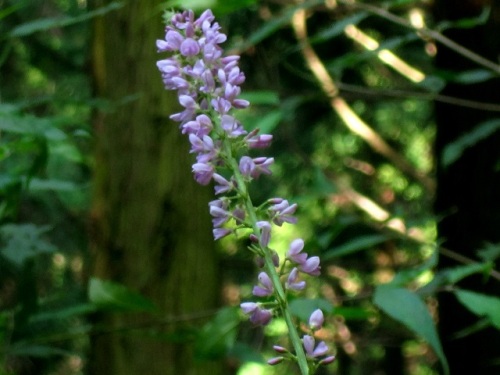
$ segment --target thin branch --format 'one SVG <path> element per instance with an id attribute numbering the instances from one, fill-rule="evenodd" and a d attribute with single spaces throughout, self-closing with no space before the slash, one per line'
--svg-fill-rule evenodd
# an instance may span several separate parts
<path id="1" fill-rule="evenodd" d="M 434 192 L 435 188 L 435 184 L 432 178 L 419 171 L 394 149 L 376 132 L 359 117 L 339 94 L 339 90 L 320 59 L 315 52 L 310 43 L 307 36 L 306 19 L 305 10 L 299 9 L 295 13 L 292 19 L 292 25 L 297 39 L 301 47 L 302 52 L 308 66 L 315 76 L 317 80 L 327 97 L 330 98 L 330 105 L 341 118 L 346 126 L 354 133 L 361 137 L 374 150 L 387 158 L 398 168 L 421 182 L 428 191 Z"/>
<path id="2" fill-rule="evenodd" d="M 368 96 L 372 96 L 378 98 L 382 96 L 398 98 L 408 98 L 422 100 L 431 100 L 445 103 L 457 106 L 465 107 L 485 111 L 500 112 L 500 105 L 492 103 L 486 103 L 475 101 L 449 96 L 437 94 L 404 90 L 396 89 L 388 89 L 368 88 L 339 82 L 337 85 L 341 92 L 343 91 L 348 92 L 357 93 Z"/>
<path id="3" fill-rule="evenodd" d="M 439 32 L 425 27 L 418 28 L 412 25 L 411 23 L 404 19 L 391 13 L 385 9 L 365 3 L 361 3 L 351 0 L 337 0 L 342 4 L 355 7 L 377 15 L 392 22 L 414 31 L 424 37 L 432 39 L 444 45 L 457 53 L 474 62 L 500 75 L 500 65 L 493 62 L 468 49 L 448 38 Z"/>

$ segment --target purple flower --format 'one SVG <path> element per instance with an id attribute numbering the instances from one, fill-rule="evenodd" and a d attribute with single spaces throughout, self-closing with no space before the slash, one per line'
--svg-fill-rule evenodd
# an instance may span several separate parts
<path id="1" fill-rule="evenodd" d="M 258 222 L 257 223 L 257 228 L 258 226 L 261 230 L 260 244 L 263 248 L 267 247 L 270 241 L 271 231 L 272 228 L 269 222 L 265 221 L 260 221 Z"/>
<path id="2" fill-rule="evenodd" d="M 304 242 L 303 240 L 299 238 L 292 241 L 290 245 L 289 251 L 287 253 L 287 258 L 300 265 L 305 263 L 307 259 L 307 253 L 302 253 L 302 251 L 304 247 Z"/>
<path id="3" fill-rule="evenodd" d="M 215 194 L 218 195 L 229 191 L 233 189 L 233 184 L 226 179 L 222 176 L 214 172 L 213 177 L 213 178 L 216 183 L 214 187 L 215 191 Z"/>
<path id="4" fill-rule="evenodd" d="M 258 275 L 259 285 L 254 286 L 252 293 L 256 296 L 261 297 L 269 296 L 273 294 L 274 290 L 274 288 L 271 280 L 268 275 L 264 272 L 262 272 Z"/>
<path id="5" fill-rule="evenodd" d="M 312 276 L 316 276 L 320 275 L 320 269 L 321 269 L 320 265 L 320 261 L 319 257 L 315 256 L 314 256 L 307 259 L 306 262 L 300 265 L 300 271 L 301 271 L 308 274 Z"/>
<path id="6" fill-rule="evenodd" d="M 209 202 L 209 208 L 210 214 L 213 218 L 212 220 L 214 228 L 219 228 L 231 218 L 231 214 L 227 211 L 228 205 L 227 201 L 219 199 Z"/>
<path id="7" fill-rule="evenodd" d="M 303 341 L 303 345 L 306 352 L 306 355 L 311 358 L 317 358 L 317 357 L 325 355 L 328 351 L 329 349 L 327 345 L 322 340 L 315 348 L 315 340 L 313 336 L 305 335 L 304 334 L 302 341 Z"/>
<path id="8" fill-rule="evenodd" d="M 321 329 L 322 326 L 324 321 L 324 317 L 323 313 L 320 309 L 316 309 L 311 315 L 309 319 L 309 326 L 311 330 L 315 331 Z"/>
<path id="9" fill-rule="evenodd" d="M 258 135 L 254 132 L 249 134 L 246 139 L 248 147 L 252 149 L 260 149 L 269 147 L 272 141 L 273 137 L 272 135 L 266 134 Z"/>
<path id="10" fill-rule="evenodd" d="M 252 172 L 255 167 L 255 165 L 253 161 L 250 157 L 246 156 L 243 156 L 240 160 L 239 165 L 239 169 L 241 173 L 244 177 L 250 178 Z"/>
<path id="11" fill-rule="evenodd" d="M 251 302 L 241 303 L 240 306 L 243 312 L 247 315 L 249 315 L 249 319 L 253 324 L 258 325 L 267 325 L 272 318 L 272 311 L 265 309 L 260 308 L 259 304 Z"/>
<path id="12" fill-rule="evenodd" d="M 214 228 L 213 231 L 214 240 L 217 240 L 226 236 L 232 233 L 233 232 L 231 229 L 223 228 Z"/>
<path id="13" fill-rule="evenodd" d="M 233 137 L 239 137 L 239 136 L 247 134 L 247 133 L 243 128 L 239 122 L 237 122 L 235 118 L 231 116 L 227 115 L 223 115 L 221 119 L 221 126 L 228 135 L 228 136 Z"/>
<path id="14" fill-rule="evenodd" d="M 274 158 L 260 157 L 253 159 L 254 165 L 255 166 L 251 172 L 251 176 L 254 178 L 258 178 L 261 174 L 265 174 L 270 175 L 272 174 L 269 168 L 274 162 Z"/>
<path id="15" fill-rule="evenodd" d="M 188 57 L 197 55 L 200 51 L 200 47 L 197 42 L 193 39 L 192 38 L 188 38 L 184 40 L 180 46 L 180 51 L 182 55 Z"/>
<path id="16" fill-rule="evenodd" d="M 203 114 L 196 117 L 196 120 L 189 121 L 182 125 L 182 134 L 193 134 L 201 138 L 209 135 L 213 128 L 213 125 L 209 117 Z"/>
<path id="17" fill-rule="evenodd" d="M 279 203 L 275 204 L 269 208 L 269 211 L 272 216 L 272 220 L 276 225 L 281 226 L 285 222 L 292 224 L 297 224 L 297 218 L 292 216 L 295 212 L 297 208 L 297 204 L 288 205 L 290 204 L 287 200 L 283 200 Z"/>
<path id="18" fill-rule="evenodd" d="M 205 185 L 209 184 L 211 180 L 214 173 L 214 167 L 211 165 L 207 163 L 197 163 L 193 164 L 192 169 L 195 177 L 195 179 L 198 183 L 202 185 Z"/>
<path id="19" fill-rule="evenodd" d="M 330 356 L 326 357 L 319 362 L 319 365 L 326 365 L 331 363 L 335 360 L 335 356 Z"/>
<path id="20" fill-rule="evenodd" d="M 275 357 L 268 360 L 267 362 L 268 364 L 273 366 L 278 364 L 282 362 L 284 359 L 284 357 L 280 356 L 279 357 Z"/>
<path id="21" fill-rule="evenodd" d="M 290 290 L 294 290 L 299 291 L 304 289 L 306 285 L 305 281 L 298 281 L 298 277 L 299 273 L 298 274 L 298 270 L 295 266 L 291 271 L 289 275 L 285 284 L 286 288 Z"/>

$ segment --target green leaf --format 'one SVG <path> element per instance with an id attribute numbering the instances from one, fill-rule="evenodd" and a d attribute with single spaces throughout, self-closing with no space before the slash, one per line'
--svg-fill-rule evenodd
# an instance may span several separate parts
<path id="1" fill-rule="evenodd" d="M 273 34 L 282 27 L 290 23 L 290 21 L 297 10 L 301 9 L 305 9 L 319 5 L 320 5 L 324 2 L 321 0 L 310 0 L 296 6 L 289 7 L 283 11 L 281 15 L 273 17 L 270 21 L 266 22 L 258 29 L 249 36 L 242 44 L 235 46 L 237 50 L 245 50 L 259 43 Z"/>
<path id="2" fill-rule="evenodd" d="M 128 289 L 124 285 L 109 281 L 101 280 L 97 278 L 91 278 L 88 287 L 88 293 L 89 301 L 101 309 L 107 310 L 128 312 L 133 311 L 156 312 L 157 308 L 152 301 L 141 295 Z"/>
<path id="3" fill-rule="evenodd" d="M 500 298 L 487 295 L 465 290 L 458 290 L 454 292 L 454 293 L 459 301 L 468 309 L 475 314 L 481 317 L 487 317 L 494 326 L 498 329 L 500 329 Z"/>
<path id="4" fill-rule="evenodd" d="M 500 257 L 500 243 L 495 244 L 487 243 L 482 249 L 478 250 L 478 256 L 485 261 L 494 261 Z"/>
<path id="5" fill-rule="evenodd" d="M 397 286 L 403 286 L 413 281 L 423 273 L 428 271 L 436 266 L 438 262 L 438 252 L 434 251 L 430 257 L 423 263 L 415 268 L 411 268 L 403 270 L 397 273 L 393 279 L 391 280 L 390 285 Z"/>
<path id="6" fill-rule="evenodd" d="M 43 238 L 43 235 L 51 229 L 49 226 L 37 226 L 33 224 L 6 224 L 0 228 L 0 235 L 3 245 L 0 251 L 3 256 L 18 266 L 22 265 L 25 261 L 40 254 L 56 252 L 57 248 Z"/>
<path id="7" fill-rule="evenodd" d="M 322 255 L 322 259 L 325 260 L 350 254 L 373 247 L 388 240 L 389 236 L 382 234 L 377 234 L 373 235 L 369 235 L 357 237 L 356 238 L 336 247 L 328 251 Z"/>
<path id="8" fill-rule="evenodd" d="M 261 352 L 257 350 L 253 347 L 247 344 L 239 342 L 236 342 L 230 349 L 226 355 L 231 358 L 235 358 L 240 363 L 252 362 L 259 363 L 265 363 L 264 357 Z"/>
<path id="9" fill-rule="evenodd" d="M 44 190 L 55 191 L 60 191 L 71 192 L 82 188 L 70 181 L 65 181 L 50 179 L 44 180 L 36 178 L 32 178 L 29 183 L 29 189 L 31 190 L 46 191 Z"/>
<path id="10" fill-rule="evenodd" d="M 30 319 L 30 323 L 35 323 L 49 321 L 59 321 L 77 316 L 85 315 L 90 314 L 96 311 L 96 305 L 89 303 L 83 303 L 72 306 L 63 307 L 59 309 L 48 311 L 44 311 L 31 316 Z"/>
<path id="11" fill-rule="evenodd" d="M 460 72 L 451 78 L 451 81 L 462 84 L 472 84 L 486 81 L 496 76 L 496 74 L 488 70 L 484 69 L 475 69 L 477 70 L 472 70 Z"/>
<path id="12" fill-rule="evenodd" d="M 289 306 L 291 313 L 306 323 L 308 321 L 310 316 L 315 309 L 320 309 L 326 314 L 330 314 L 334 309 L 332 304 L 328 300 L 318 298 L 316 299 L 298 298 L 290 301 Z"/>
<path id="13" fill-rule="evenodd" d="M 317 34 L 310 38 L 311 43 L 325 41 L 333 38 L 343 33 L 346 26 L 351 25 L 357 25 L 361 21 L 368 17 L 369 14 L 366 12 L 359 12 L 344 18 L 336 22 L 333 22 L 331 26 L 317 33 Z"/>
<path id="14" fill-rule="evenodd" d="M 65 16 L 67 17 L 45 18 L 25 23 L 13 28 L 9 34 L 12 37 L 20 37 L 29 35 L 33 33 L 45 31 L 50 30 L 48 29 L 63 27 L 85 21 L 97 16 L 101 16 L 111 11 L 121 8 L 125 4 L 122 2 L 113 2 L 108 5 L 75 17 Z"/>
<path id="15" fill-rule="evenodd" d="M 493 134 L 500 129 L 500 119 L 494 119 L 482 123 L 474 128 L 472 131 L 460 137 L 456 140 L 449 144 L 444 148 L 441 163 L 445 168 L 452 164 L 461 157 L 464 151 Z"/>
<path id="16" fill-rule="evenodd" d="M 220 310 L 217 314 L 214 319 L 207 323 L 202 329 L 196 338 L 195 347 L 195 356 L 199 359 L 218 359 L 225 356 L 229 350 L 234 345 L 237 334 L 237 328 L 241 320 L 238 308 L 231 307 L 227 307 Z"/>
<path id="17" fill-rule="evenodd" d="M 328 179 L 322 169 L 318 167 L 314 167 L 314 179 L 312 182 L 312 186 L 310 195 L 317 195 L 321 197 L 327 196 L 332 194 L 336 192 L 337 190 L 335 186 L 330 179 Z"/>
<path id="18" fill-rule="evenodd" d="M 37 345 L 22 343 L 17 343 L 8 347 L 8 351 L 9 355 L 18 356 L 29 356 L 34 357 L 45 358 L 55 356 L 68 356 L 74 354 L 73 352 L 50 346 L 44 345 Z"/>
<path id="19" fill-rule="evenodd" d="M 389 316 L 403 324 L 415 333 L 423 338 L 431 346 L 441 362 L 445 373 L 449 374 L 448 364 L 441 346 L 435 327 L 434 322 L 424 302 L 414 293 L 406 289 L 402 288 L 385 285 L 381 285 L 376 288 L 373 302 L 376 305 Z"/>
<path id="20" fill-rule="evenodd" d="M 269 134 L 275 129 L 282 119 L 282 112 L 279 110 L 275 110 L 266 113 L 265 115 L 258 118 L 254 118 L 248 125 L 248 129 L 252 130 L 256 128 L 260 129 L 260 134 Z"/>
<path id="21" fill-rule="evenodd" d="M 239 9 L 248 7 L 258 2 L 255 0 L 171 0 L 166 2 L 167 9 L 168 8 L 174 7 L 186 9 L 191 9 L 194 11 L 202 11 L 206 9 L 211 9 L 213 13 L 219 16 L 225 14 L 233 12 Z"/>
<path id="22" fill-rule="evenodd" d="M 280 101 L 278 93 L 274 91 L 249 91 L 240 95 L 240 98 L 247 100 L 253 105 L 279 105 Z"/>
<path id="23" fill-rule="evenodd" d="M 368 309 L 361 307 L 346 307 L 340 306 L 334 308 L 334 315 L 339 315 L 343 317 L 347 320 L 366 320 L 374 316 L 374 312 Z"/>

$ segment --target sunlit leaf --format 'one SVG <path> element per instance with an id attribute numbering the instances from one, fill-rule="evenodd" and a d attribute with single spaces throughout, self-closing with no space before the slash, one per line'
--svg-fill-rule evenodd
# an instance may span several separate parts
<path id="1" fill-rule="evenodd" d="M 153 302 L 145 297 L 125 287 L 124 285 L 109 281 L 101 280 L 97 278 L 91 278 L 88 287 L 88 293 L 89 301 L 101 309 L 129 312 L 130 311 L 140 311 L 153 312 L 157 311 L 157 308 Z"/>
<path id="2" fill-rule="evenodd" d="M 406 289 L 402 288 L 385 285 L 381 285 L 376 288 L 373 302 L 383 311 L 389 316 L 403 324 L 412 331 L 429 343 L 440 360 L 446 374 L 449 374 L 448 366 L 435 326 L 434 322 L 424 302 L 414 293 Z"/>
<path id="3" fill-rule="evenodd" d="M 241 320 L 238 308 L 231 307 L 227 307 L 220 310 L 215 317 L 215 318 L 206 324 L 199 333 L 196 339 L 195 346 L 195 354 L 198 359 L 215 359 L 223 357 L 234 344 L 237 336 L 237 328 Z"/>
<path id="4" fill-rule="evenodd" d="M 496 328 L 500 330 L 500 298 L 487 295 L 465 290 L 458 290 L 454 292 L 454 293 L 459 301 L 468 309 L 475 314 L 482 317 L 487 317 Z"/>

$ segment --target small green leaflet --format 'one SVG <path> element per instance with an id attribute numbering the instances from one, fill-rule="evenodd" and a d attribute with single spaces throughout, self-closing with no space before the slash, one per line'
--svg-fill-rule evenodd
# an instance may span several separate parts
<path id="1" fill-rule="evenodd" d="M 465 290 L 458 290 L 454 292 L 454 293 L 459 301 L 468 309 L 475 314 L 482 317 L 487 317 L 494 326 L 498 329 L 500 329 L 500 298 L 487 295 Z"/>
<path id="2" fill-rule="evenodd" d="M 445 374 L 449 374 L 449 367 L 445 356 L 432 318 L 424 302 L 414 293 L 404 288 L 394 287 L 387 285 L 381 285 L 376 288 L 373 300 L 374 304 L 376 305 L 389 316 L 403 324 L 409 329 L 428 342 L 440 360 L 442 364 Z"/>

